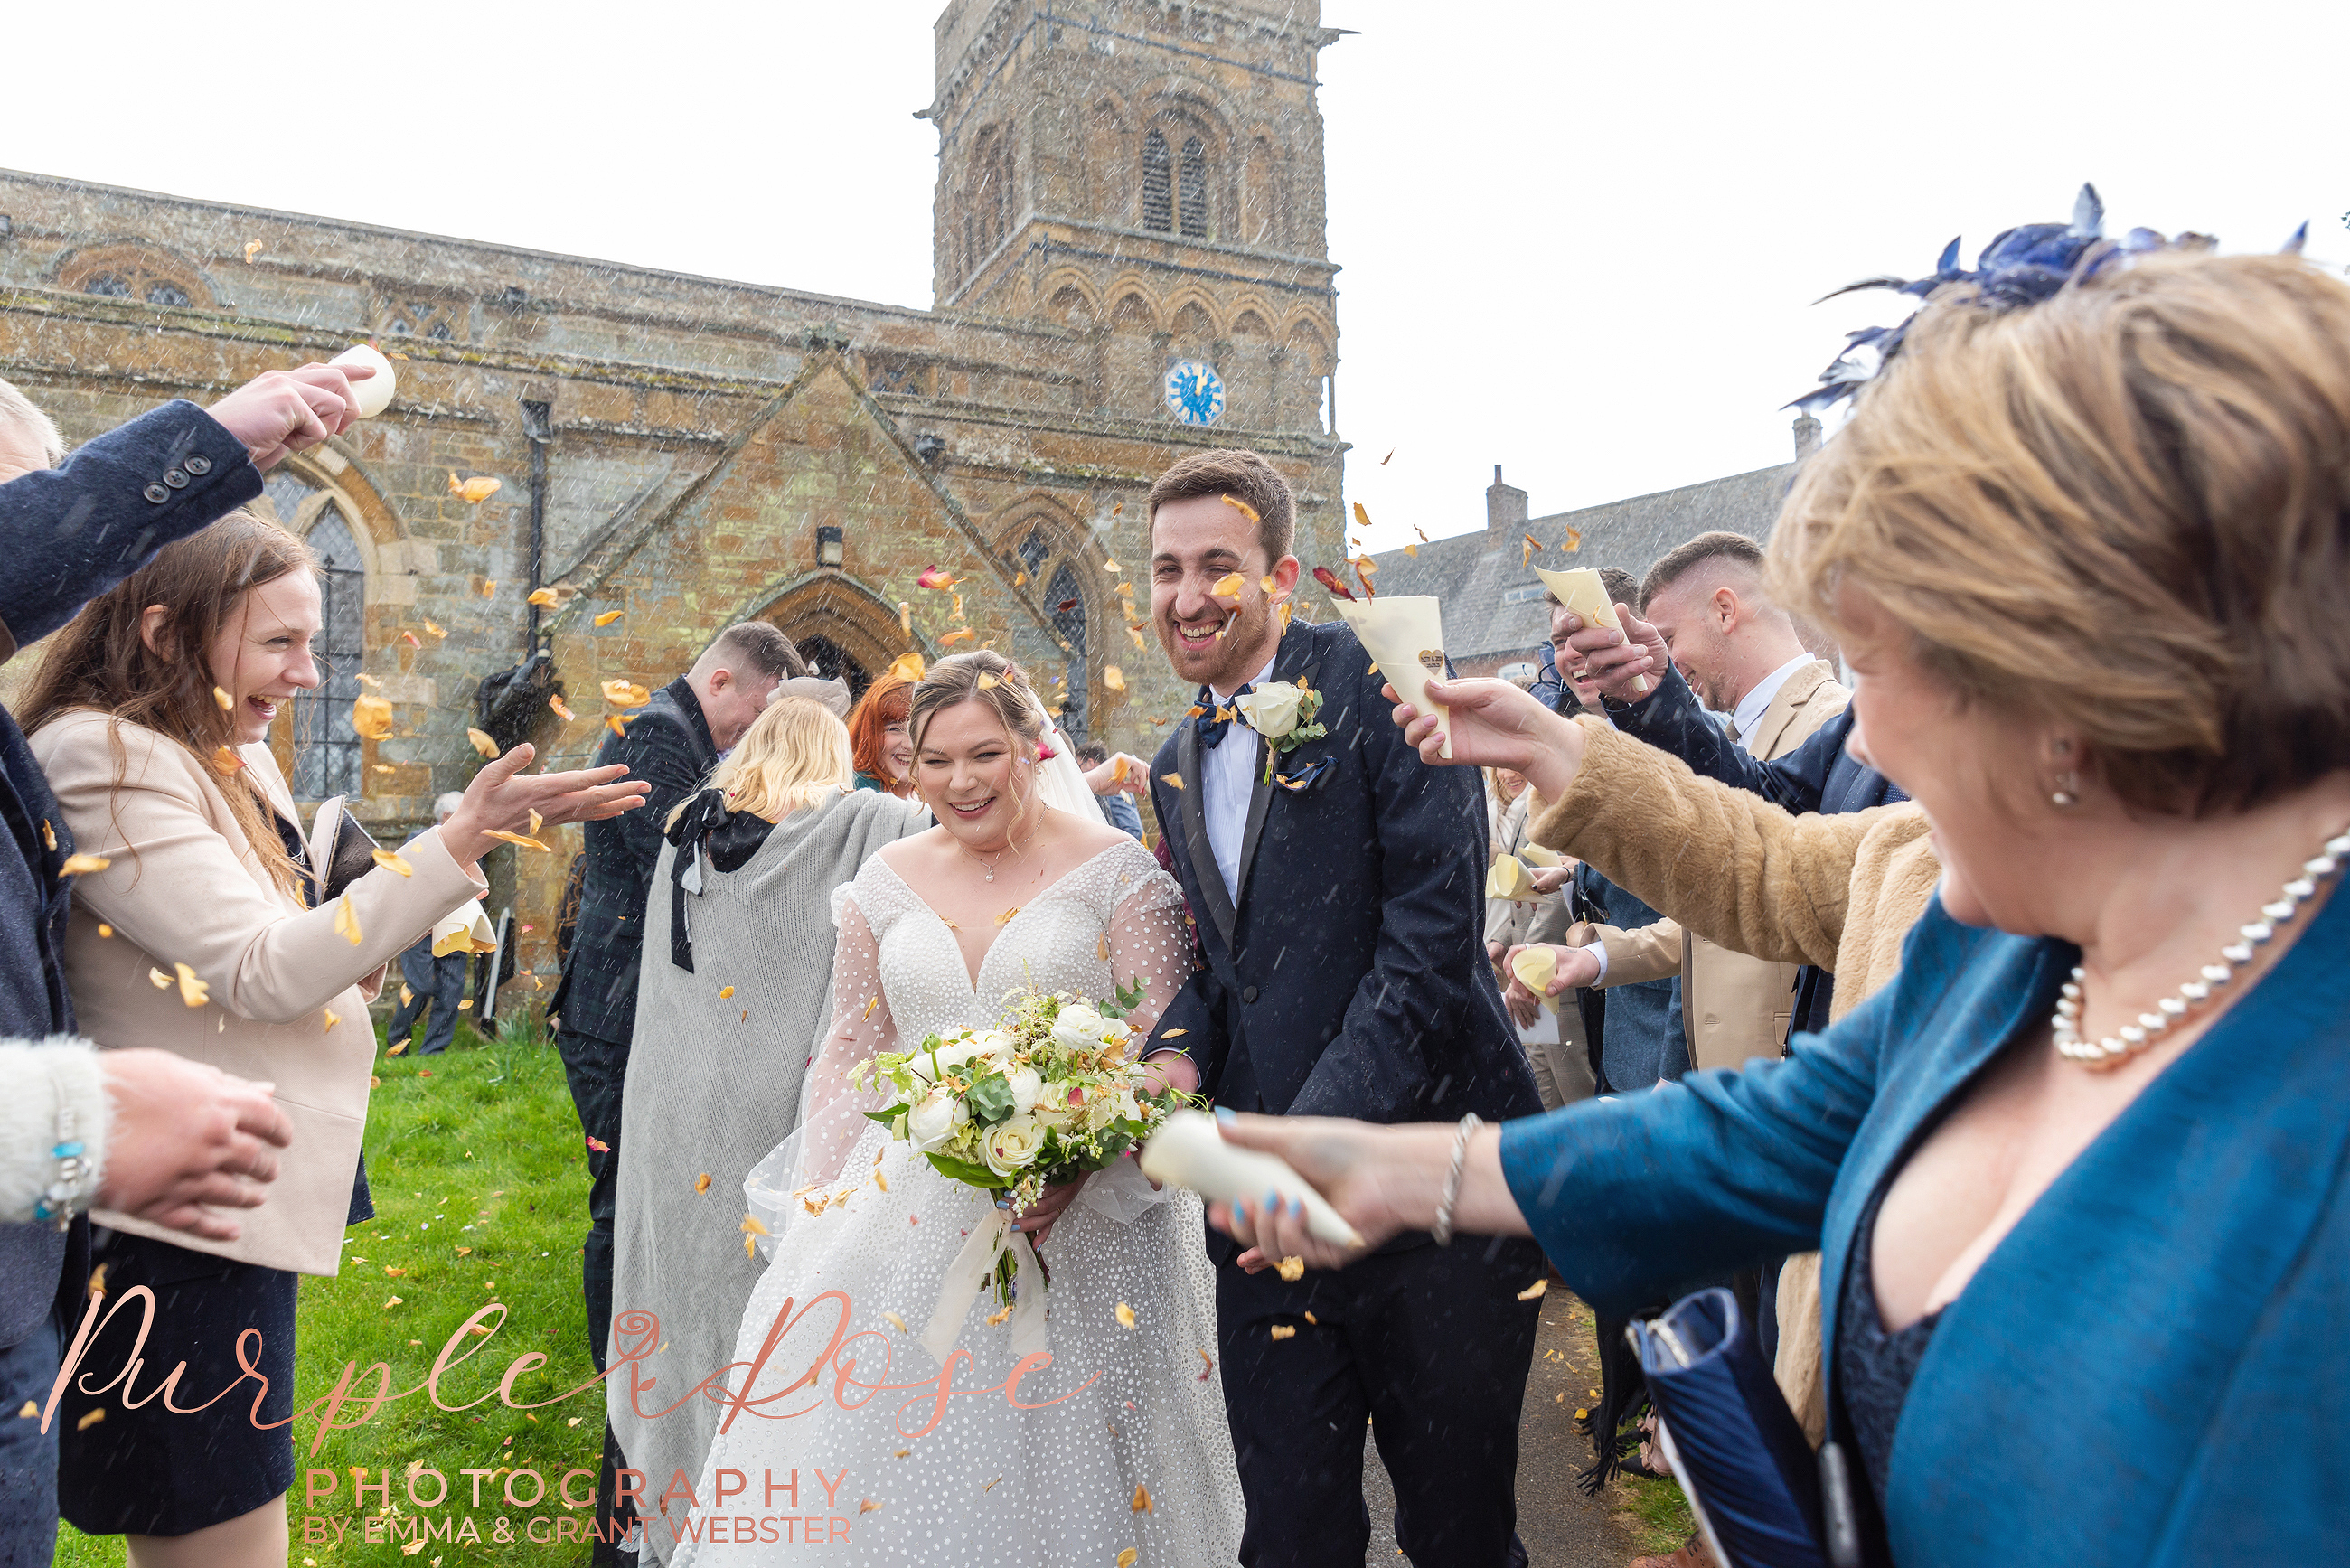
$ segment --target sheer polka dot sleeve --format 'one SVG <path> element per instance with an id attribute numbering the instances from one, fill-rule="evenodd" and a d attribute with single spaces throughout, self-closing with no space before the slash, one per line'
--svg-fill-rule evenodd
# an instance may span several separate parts
<path id="1" fill-rule="evenodd" d="M 1129 1024 L 1146 1036 L 1191 976 L 1192 946 L 1186 922 L 1186 906 L 1178 884 L 1154 865 L 1116 904 L 1109 920 L 1107 939 L 1113 979 L 1119 985 L 1142 984 L 1146 995 L 1128 1017 Z"/>
<path id="2" fill-rule="evenodd" d="M 834 970 L 833 1018 L 809 1067 L 803 1094 L 795 1186 L 833 1181 L 839 1176 L 843 1160 L 869 1125 L 862 1112 L 880 1106 L 885 1094 L 874 1085 L 859 1087 L 850 1081 L 858 1067 L 879 1053 L 896 1049 L 897 1031 L 881 979 L 879 943 L 853 892 L 838 899 L 838 932 Z"/>

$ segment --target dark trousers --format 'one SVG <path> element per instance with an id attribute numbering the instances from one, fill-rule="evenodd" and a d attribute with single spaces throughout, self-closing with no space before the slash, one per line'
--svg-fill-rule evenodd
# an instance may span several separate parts
<path id="1" fill-rule="evenodd" d="M 583 1249 L 583 1286 L 592 1357 L 599 1373 L 605 1370 L 611 1309 L 615 1216 L 623 1085 L 629 1052 L 629 1045 L 562 1029 L 556 1040 L 587 1143 L 586 1158 L 591 1182 L 588 1201 L 590 1223 Z"/>
<path id="2" fill-rule="evenodd" d="M 1516 1299 L 1546 1271 L 1541 1250 L 1529 1241 L 1463 1237 L 1449 1249 L 1429 1245 L 1367 1257 L 1337 1272 L 1311 1272 L 1290 1284 L 1271 1269 L 1250 1276 L 1227 1261 L 1216 1270 L 1222 1381 L 1248 1517 L 1238 1557 L 1249 1568 L 1361 1568 L 1371 1530 L 1361 1488 L 1366 1418 L 1397 1496 L 1396 1539 L 1414 1568 L 1500 1568 L 1526 1562 L 1513 1532 L 1519 1420 L 1539 1322 L 1539 1302 Z M 1274 1325 L 1295 1328 L 1295 1336 L 1274 1341 Z"/>
<path id="3" fill-rule="evenodd" d="M 58 1422 L 63 1416 L 53 1416 L 46 1433 L 38 1416 L 25 1417 L 18 1413 L 28 1402 L 37 1409 L 46 1408 L 60 1363 L 62 1325 L 57 1314 L 44 1316 L 31 1334 L 16 1345 L 0 1350 L 0 1568 L 47 1568 L 54 1557 L 57 1516 Z"/>
<path id="4" fill-rule="evenodd" d="M 394 1012 L 387 1030 L 387 1041 L 411 1038 L 418 1015 L 430 1006 L 424 1040 L 416 1044 L 411 1054 L 443 1054 L 452 1043 L 467 978 L 468 954 L 455 952 L 437 959 L 432 954 L 430 935 L 400 954 L 400 976 L 411 995 Z"/>

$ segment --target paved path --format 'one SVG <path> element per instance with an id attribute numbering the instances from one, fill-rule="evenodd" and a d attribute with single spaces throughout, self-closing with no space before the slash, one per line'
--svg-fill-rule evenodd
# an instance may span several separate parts
<path id="1" fill-rule="evenodd" d="M 1625 1568 L 1636 1553 L 1630 1536 L 1614 1519 L 1607 1498 L 1586 1500 L 1575 1490 L 1575 1473 L 1591 1460 L 1591 1442 L 1575 1430 L 1574 1411 L 1596 1403 L 1587 1391 L 1599 1386 L 1590 1309 L 1555 1282 L 1544 1303 L 1543 1319 L 1522 1418 L 1517 1489 L 1520 1532 L 1533 1568 Z M 1404 1561 L 1393 1538 L 1393 1490 L 1367 1433 L 1365 1490 L 1373 1525 L 1366 1568 L 1398 1568 Z"/>

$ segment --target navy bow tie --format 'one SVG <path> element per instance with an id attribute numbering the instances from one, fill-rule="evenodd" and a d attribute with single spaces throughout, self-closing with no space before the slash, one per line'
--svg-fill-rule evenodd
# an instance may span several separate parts
<path id="1" fill-rule="evenodd" d="M 1211 688 L 1203 685 L 1195 704 L 1201 712 L 1193 722 L 1200 746 L 1211 749 L 1217 747 L 1224 737 L 1236 709 L 1235 705 L 1239 698 L 1253 692 L 1253 684 L 1243 684 L 1229 700 L 1219 701 Z"/>

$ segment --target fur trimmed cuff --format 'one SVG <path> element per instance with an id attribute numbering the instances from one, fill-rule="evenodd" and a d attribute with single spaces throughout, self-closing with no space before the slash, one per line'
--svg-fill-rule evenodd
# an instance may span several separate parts
<path id="1" fill-rule="evenodd" d="M 62 1034 L 40 1041 L 0 1040 L 0 1223 L 32 1223 L 44 1191 L 57 1177 L 60 1160 L 52 1151 L 58 1143 L 59 1109 L 74 1112 L 74 1139 L 83 1145 L 79 1210 L 89 1207 L 97 1192 L 106 1150 L 110 1108 L 98 1049 L 86 1040 Z"/>

